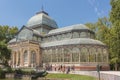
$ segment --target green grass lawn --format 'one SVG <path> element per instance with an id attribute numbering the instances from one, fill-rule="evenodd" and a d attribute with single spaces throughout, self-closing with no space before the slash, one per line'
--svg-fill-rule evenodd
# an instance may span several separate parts
<path id="1" fill-rule="evenodd" d="M 74 74 L 47 74 L 46 78 L 59 79 L 73 80 L 98 80 L 96 78 L 89 76 L 80 75 Z"/>

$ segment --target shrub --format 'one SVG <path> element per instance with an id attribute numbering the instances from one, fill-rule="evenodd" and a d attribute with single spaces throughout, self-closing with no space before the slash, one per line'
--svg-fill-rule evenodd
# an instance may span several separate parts
<path id="1" fill-rule="evenodd" d="M 0 67 L 0 79 L 4 79 L 5 77 L 5 71 L 3 71 Z"/>
<path id="2" fill-rule="evenodd" d="M 32 79 L 37 79 L 39 77 L 45 77 L 48 73 L 45 71 L 40 71 L 42 72 L 38 72 L 32 75 Z"/>
<path id="3" fill-rule="evenodd" d="M 7 73 L 12 73 L 13 71 L 11 67 L 8 67 L 7 69 Z"/>

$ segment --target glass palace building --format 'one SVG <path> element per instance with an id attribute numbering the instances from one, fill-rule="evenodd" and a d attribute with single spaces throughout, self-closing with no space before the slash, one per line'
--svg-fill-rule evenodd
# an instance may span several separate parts
<path id="1" fill-rule="evenodd" d="M 10 42 L 9 40 L 8 46 L 12 51 L 11 59 L 10 62 L 10 66 L 14 68 L 18 67 L 20 68 L 24 68 L 44 67 L 47 65 L 48 67 L 48 65 L 52 66 L 52 70 L 54 70 L 55 67 L 57 70 L 60 65 L 67 67 L 70 66 L 74 66 L 74 69 L 77 70 L 96 70 L 96 67 L 98 64 L 102 66 L 102 70 L 109 70 L 108 55 L 109 57 L 108 49 L 106 45 L 100 41 L 94 39 L 95 35 L 95 33 L 86 26 L 82 24 L 77 24 L 61 28 L 58 28 L 57 24 L 45 11 L 41 11 L 37 13 L 32 17 L 28 20 L 27 24 L 20 29 L 15 38 L 13 38 Z"/>

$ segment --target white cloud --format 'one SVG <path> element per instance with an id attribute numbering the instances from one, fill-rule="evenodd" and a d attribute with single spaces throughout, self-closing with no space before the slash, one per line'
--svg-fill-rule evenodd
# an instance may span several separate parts
<path id="1" fill-rule="evenodd" d="M 94 6 L 94 10 L 98 17 L 99 16 L 100 18 L 101 13 L 96 6 L 95 8 Z"/>
<path id="2" fill-rule="evenodd" d="M 99 7 L 98 9 L 99 3 L 97 3 L 97 0 L 88 0 L 88 1 L 93 8 L 98 17 L 101 17 L 104 13 L 104 11 L 99 9 Z"/>
<path id="3" fill-rule="evenodd" d="M 94 5 L 96 1 L 97 0 L 88 0 L 89 4 L 90 3 L 93 7 Z"/>

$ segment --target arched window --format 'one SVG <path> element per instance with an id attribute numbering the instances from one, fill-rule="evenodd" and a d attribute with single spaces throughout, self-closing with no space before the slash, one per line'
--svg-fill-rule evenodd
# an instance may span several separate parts
<path id="1" fill-rule="evenodd" d="M 71 60 L 71 52 L 70 54 L 71 51 L 67 48 L 65 49 L 64 50 L 64 62 L 70 62 Z"/>
<path id="2" fill-rule="evenodd" d="M 46 50 L 42 50 L 42 58 L 43 62 L 45 62 Z"/>
<path id="3" fill-rule="evenodd" d="M 72 51 L 72 62 L 79 62 L 79 55 L 80 51 L 79 48 L 73 48 Z"/>
<path id="4" fill-rule="evenodd" d="M 89 38 L 92 38 L 90 37 L 91 33 L 89 31 L 87 34 L 88 39 Z"/>
<path id="5" fill-rule="evenodd" d="M 57 39 L 60 40 L 62 39 L 62 35 L 57 35 Z"/>
<path id="6" fill-rule="evenodd" d="M 31 54 L 31 64 L 37 63 L 36 62 L 36 55 L 35 51 L 32 51 Z"/>
<path id="7" fill-rule="evenodd" d="M 28 54 L 27 49 L 24 53 L 23 58 L 24 56 L 24 65 L 28 63 Z"/>
<path id="8" fill-rule="evenodd" d="M 107 62 L 108 60 L 107 61 L 108 58 L 108 54 L 107 49 L 103 49 L 103 62 Z"/>
<path id="9" fill-rule="evenodd" d="M 51 56 L 52 52 L 52 49 L 49 49 L 47 53 L 47 58 L 46 58 L 48 62 L 51 62 L 52 60 L 52 54 Z"/>
<path id="10" fill-rule="evenodd" d="M 44 50 L 43 57 L 43 61 L 44 63 L 48 63 L 49 62 L 48 59 L 49 58 L 48 54 L 48 50 L 46 50 L 48 49 Z"/>
<path id="11" fill-rule="evenodd" d="M 88 49 L 84 47 L 82 48 L 81 48 L 80 61 L 83 62 L 87 62 L 88 60 L 89 54 L 88 53 Z"/>
<path id="12" fill-rule="evenodd" d="M 56 62 L 56 49 L 53 49 L 52 52 L 52 62 Z"/>
<path id="13" fill-rule="evenodd" d="M 97 60 L 98 62 L 102 62 L 102 49 L 100 48 L 98 48 L 97 53 Z"/>
<path id="14" fill-rule="evenodd" d="M 62 34 L 61 40 L 62 38 L 62 41 L 65 37 L 66 39 L 66 34 Z"/>
<path id="15" fill-rule="evenodd" d="M 50 58 L 50 62 L 52 62 L 52 57 L 53 59 L 52 54 L 52 49 L 49 50 Z"/>
<path id="16" fill-rule="evenodd" d="M 93 47 L 89 49 L 89 62 L 95 62 L 96 56 L 96 48 Z"/>
<path id="17" fill-rule="evenodd" d="M 79 38 L 79 33 L 77 32 L 73 32 L 73 38 Z"/>
<path id="18" fill-rule="evenodd" d="M 66 33 L 66 37 L 64 38 L 69 39 L 71 38 L 71 33 Z"/>
<path id="19" fill-rule="evenodd" d="M 62 49 L 63 48 L 59 48 L 58 51 L 57 55 L 58 53 L 58 62 L 62 62 L 63 60 Z"/>
<path id="20" fill-rule="evenodd" d="M 86 32 L 81 32 L 80 34 L 80 38 L 86 38 L 86 34 L 87 36 Z"/>

